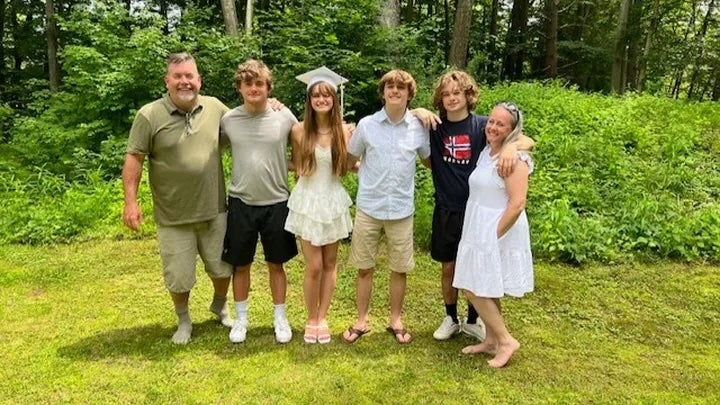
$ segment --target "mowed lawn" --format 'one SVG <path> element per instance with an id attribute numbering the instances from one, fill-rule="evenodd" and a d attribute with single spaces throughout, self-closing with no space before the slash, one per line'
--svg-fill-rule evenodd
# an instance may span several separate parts
<path id="1" fill-rule="evenodd" d="M 176 319 L 163 285 L 155 240 L 101 241 L 46 247 L 0 246 L 0 402 L 7 403 L 387 403 L 591 403 L 631 402 L 664 403 L 720 403 L 720 266 L 672 264 L 570 267 L 536 263 L 536 291 L 524 298 L 503 301 L 508 324 L 522 346 L 507 368 L 496 370 L 486 366 L 487 357 L 462 355 L 459 350 L 473 340 L 463 335 L 442 343 L 433 340 L 432 333 L 444 314 L 439 289 L 439 266 L 424 252 L 416 253 L 416 269 L 409 277 L 404 320 L 415 341 L 400 347 L 384 329 L 387 321 L 387 269 L 383 260 L 376 275 L 372 314 L 372 332 L 353 345 L 344 344 L 337 335 L 354 320 L 354 269 L 344 265 L 349 246 L 341 245 L 341 267 L 330 319 L 334 340 L 328 345 L 305 345 L 302 340 L 304 317 L 302 290 L 303 263 L 300 257 L 289 264 L 288 313 L 295 335 L 290 344 L 275 344 L 272 329 L 272 309 L 264 263 L 254 266 L 250 304 L 250 328 L 247 342 L 233 346 L 207 309 L 211 296 L 210 284 L 199 265 L 198 283 L 190 301 L 195 333 L 190 344 L 180 348 L 169 343 Z"/>

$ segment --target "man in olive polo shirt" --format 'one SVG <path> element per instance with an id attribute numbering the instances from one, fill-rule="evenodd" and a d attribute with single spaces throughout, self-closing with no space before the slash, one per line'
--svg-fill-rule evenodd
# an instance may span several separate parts
<path id="1" fill-rule="evenodd" d="M 168 56 L 165 80 L 167 95 L 142 107 L 137 114 L 130 133 L 122 176 L 125 196 L 123 219 L 125 226 L 136 232 L 144 219 L 137 201 L 137 192 L 146 155 L 149 163 L 149 177 L 165 285 L 171 296 L 178 318 L 178 327 L 172 338 L 174 344 L 186 344 L 190 341 L 192 328 L 188 305 L 190 291 L 196 282 L 194 269 L 198 252 L 214 285 L 214 298 L 209 308 L 226 327 L 233 326 L 227 312 L 226 297 L 233 267 L 221 260 L 226 223 L 225 185 L 221 163 L 221 149 L 228 140 L 221 140 L 219 129 L 220 120 L 228 108 L 216 98 L 199 95 L 201 80 L 194 58 L 185 52 Z"/>

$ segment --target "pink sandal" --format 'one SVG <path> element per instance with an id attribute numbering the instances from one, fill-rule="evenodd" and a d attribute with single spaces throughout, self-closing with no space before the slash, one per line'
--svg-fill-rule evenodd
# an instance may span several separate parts
<path id="1" fill-rule="evenodd" d="M 305 327 L 304 335 L 304 339 L 305 343 L 311 344 L 318 343 L 318 327 L 319 326 L 315 325 L 306 324 Z"/>
<path id="2" fill-rule="evenodd" d="M 326 322 L 323 322 L 316 326 L 316 327 L 318 331 L 317 336 L 317 342 L 321 344 L 325 344 L 330 343 L 331 339 L 331 333 L 328 326 Z"/>

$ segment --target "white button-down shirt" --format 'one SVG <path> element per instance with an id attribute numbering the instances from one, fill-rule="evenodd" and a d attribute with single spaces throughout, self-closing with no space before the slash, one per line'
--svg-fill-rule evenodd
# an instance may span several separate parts
<path id="1" fill-rule="evenodd" d="M 360 121 L 349 143 L 348 150 L 350 154 L 362 159 L 358 174 L 359 181 L 356 202 L 356 207 L 375 219 L 390 220 L 406 218 L 414 213 L 414 176 L 416 165 L 416 156 L 426 159 L 430 156 L 429 135 L 419 120 L 406 111 L 402 120 L 394 125 L 388 117 L 386 111 L 382 109 L 374 114 L 364 118 Z"/>

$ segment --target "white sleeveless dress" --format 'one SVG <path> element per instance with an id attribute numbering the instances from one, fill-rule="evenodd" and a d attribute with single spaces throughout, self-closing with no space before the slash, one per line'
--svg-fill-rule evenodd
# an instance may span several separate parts
<path id="1" fill-rule="evenodd" d="M 288 202 L 289 213 L 285 225 L 286 230 L 316 246 L 326 245 L 348 237 L 352 229 L 352 223 L 349 208 L 353 202 L 341 183 L 339 177 L 332 172 L 332 164 L 331 149 L 316 145 L 315 149 L 316 169 L 310 176 L 301 176 L 291 193 Z"/>
<path id="2" fill-rule="evenodd" d="M 498 223 L 508 203 L 508 198 L 503 179 L 498 175 L 495 164 L 490 155 L 490 147 L 488 146 L 481 152 L 477 166 L 468 179 L 470 191 L 465 213 L 461 239 L 459 243 L 453 282 L 453 287 L 468 290 L 479 297 L 498 298 L 506 295 L 519 297 L 534 290 L 534 281 L 532 257 L 530 248 L 529 227 L 525 211 L 522 212 L 514 224 L 499 240 L 496 235 Z M 532 159 L 526 153 L 518 152 L 518 157 L 528 164 L 531 173 L 533 169 Z"/>

